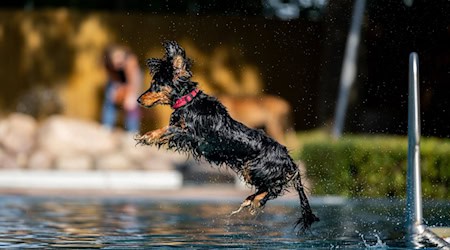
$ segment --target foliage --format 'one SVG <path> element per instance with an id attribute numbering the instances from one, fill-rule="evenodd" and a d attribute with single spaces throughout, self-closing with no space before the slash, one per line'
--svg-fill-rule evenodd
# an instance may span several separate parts
<path id="1" fill-rule="evenodd" d="M 328 194 L 349 196 L 380 197 L 386 196 L 405 197 L 406 189 L 407 149 L 407 138 L 398 136 L 383 136 L 349 135 L 339 140 L 335 140 L 324 133 L 316 132 L 299 135 L 302 145 L 301 150 L 294 153 L 294 158 L 299 158 L 306 164 L 308 178 L 314 183 L 313 193 L 318 194 Z M 450 140 L 433 138 L 422 138 L 421 143 L 422 191 L 425 198 L 450 198 Z"/>

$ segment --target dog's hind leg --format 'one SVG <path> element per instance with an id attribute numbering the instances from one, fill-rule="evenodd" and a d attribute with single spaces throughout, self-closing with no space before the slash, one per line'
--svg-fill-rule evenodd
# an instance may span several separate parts
<path id="1" fill-rule="evenodd" d="M 268 192 L 266 191 L 260 191 L 253 199 L 251 202 L 251 205 L 249 209 L 250 213 L 250 214 L 254 215 L 259 213 L 263 208 L 265 203 L 268 200 L 266 199 Z"/>
<path id="2" fill-rule="evenodd" d="M 239 209 L 236 210 L 231 212 L 230 216 L 235 214 L 239 213 L 242 209 L 251 205 L 251 200 L 248 200 L 248 197 L 247 199 L 243 201 L 239 208 Z"/>
<path id="3" fill-rule="evenodd" d="M 238 210 L 233 211 L 230 215 L 233 215 L 240 212 L 243 208 L 249 207 L 250 213 L 253 215 L 257 213 L 263 206 L 260 202 L 260 201 L 264 199 L 268 193 L 267 191 L 259 190 L 257 192 L 249 196 L 243 201 Z"/>
<path id="4" fill-rule="evenodd" d="M 259 193 L 259 191 L 249 196 L 243 201 L 238 210 L 232 212 L 230 215 L 233 215 L 240 212 L 242 209 L 248 207 L 252 205 L 252 202 L 254 199 Z"/>

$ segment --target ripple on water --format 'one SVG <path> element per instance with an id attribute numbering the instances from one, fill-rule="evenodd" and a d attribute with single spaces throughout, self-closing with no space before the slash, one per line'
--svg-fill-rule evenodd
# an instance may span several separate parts
<path id="1" fill-rule="evenodd" d="M 223 204 L 186 201 L 174 202 L 159 202 L 142 199 L 117 199 L 60 199 L 20 197 L 0 197 L 0 248 L 59 248 L 92 249 L 98 248 L 109 249 L 167 247 L 218 248 L 269 248 L 280 249 L 299 248 L 332 249 L 342 248 L 349 249 L 371 248 L 384 249 L 407 248 L 403 231 L 403 201 L 367 200 L 350 200 L 337 204 L 313 203 L 313 208 L 321 218 L 320 222 L 314 225 L 312 229 L 299 236 L 293 228 L 297 212 L 297 203 L 269 202 L 264 212 L 255 217 L 250 215 L 246 211 L 230 217 L 229 213 L 240 204 L 229 202 Z M 425 208 L 425 215 L 430 224 L 450 224 L 450 215 L 442 211 L 450 211 L 450 204 L 435 202 Z"/>

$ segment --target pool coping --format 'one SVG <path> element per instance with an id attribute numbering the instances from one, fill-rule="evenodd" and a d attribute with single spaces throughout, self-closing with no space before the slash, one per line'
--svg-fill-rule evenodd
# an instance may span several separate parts
<path id="1" fill-rule="evenodd" d="M 81 198 L 85 197 L 104 198 L 137 198 L 178 201 L 182 200 L 219 201 L 225 201 L 239 202 L 255 191 L 251 188 L 236 179 L 235 183 L 221 183 L 191 184 L 183 183 L 183 177 L 181 173 L 175 170 L 137 170 L 133 171 L 101 170 L 92 171 L 42 170 L 0 170 L 0 195 L 7 195 Z M 348 198 L 337 196 L 314 196 L 309 198 L 312 204 L 344 204 Z M 298 194 L 294 191 L 290 191 L 274 200 L 284 202 L 298 202 Z"/>

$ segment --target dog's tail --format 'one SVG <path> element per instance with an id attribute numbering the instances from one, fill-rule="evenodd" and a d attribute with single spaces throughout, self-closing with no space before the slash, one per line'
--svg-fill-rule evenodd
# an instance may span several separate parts
<path id="1" fill-rule="evenodd" d="M 294 178 L 293 181 L 294 186 L 297 191 L 299 195 L 301 211 L 301 215 L 299 219 L 297 221 L 295 227 L 299 226 L 302 232 L 310 228 L 310 227 L 314 222 L 319 221 L 319 218 L 313 214 L 307 197 L 304 191 L 304 186 L 302 185 L 300 173 L 298 172 Z"/>

